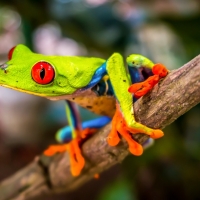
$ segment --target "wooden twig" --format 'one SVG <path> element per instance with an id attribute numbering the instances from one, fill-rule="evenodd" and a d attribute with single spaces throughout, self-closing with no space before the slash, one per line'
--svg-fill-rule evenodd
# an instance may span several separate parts
<path id="1" fill-rule="evenodd" d="M 74 190 L 89 180 L 93 178 L 94 174 L 103 172 L 118 162 L 120 162 L 129 154 L 126 142 L 121 141 L 119 145 L 115 147 L 112 147 L 107 144 L 106 139 L 112 125 L 109 124 L 103 128 L 91 138 L 84 143 L 82 147 L 84 157 L 86 158 L 86 165 L 80 176 L 76 177 L 72 176 L 69 169 L 69 160 L 68 153 L 59 154 L 52 157 L 46 157 L 42 155 L 35 158 L 33 162 L 9 178 L 0 183 L 0 200 L 26 200 L 44 194 L 64 192 Z M 176 119 L 200 102 L 200 55 L 199 55 L 181 68 L 173 71 L 164 79 L 160 81 L 148 95 L 146 95 L 137 101 L 134 105 L 136 120 L 152 128 L 163 128 L 172 123 Z M 132 137 L 141 143 L 145 142 L 148 138 L 148 136 L 141 134 L 136 134 Z"/>

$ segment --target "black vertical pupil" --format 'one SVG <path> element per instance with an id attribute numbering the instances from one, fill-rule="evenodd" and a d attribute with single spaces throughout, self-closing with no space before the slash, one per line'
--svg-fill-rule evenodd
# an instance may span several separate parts
<path id="1" fill-rule="evenodd" d="M 40 78 L 43 80 L 45 76 L 45 69 L 43 67 L 40 72 Z"/>

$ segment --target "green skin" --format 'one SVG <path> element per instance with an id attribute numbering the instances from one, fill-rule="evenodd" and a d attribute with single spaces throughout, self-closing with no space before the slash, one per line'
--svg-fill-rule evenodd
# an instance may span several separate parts
<path id="1" fill-rule="evenodd" d="M 73 93 L 82 88 L 88 85 L 97 69 L 106 61 L 100 58 L 93 58 L 65 56 L 47 56 L 40 54 L 36 54 L 32 52 L 25 46 L 20 44 L 16 46 L 12 55 L 12 59 L 1 66 L 0 75 L 0 85 L 20 91 L 52 99 L 56 98 L 57 100 L 61 99 L 65 96 L 69 95 L 73 98 Z M 131 84 L 130 77 L 127 68 L 124 67 L 123 59 L 121 55 L 115 52 L 107 61 L 106 69 L 115 93 L 115 97 L 120 106 L 120 109 L 127 124 L 131 128 L 135 128 L 139 129 L 141 133 L 152 134 L 152 129 L 149 128 L 141 124 L 136 122 L 134 118 L 132 96 L 128 91 Z M 37 83 L 32 79 L 31 72 L 33 65 L 40 61 L 44 61 L 49 63 L 55 68 L 55 75 L 54 79 L 50 84 L 42 85 Z M 140 55 L 132 54 L 127 59 L 127 63 L 131 66 L 137 67 L 144 66 L 150 68 L 152 68 L 154 64 L 148 59 Z"/>

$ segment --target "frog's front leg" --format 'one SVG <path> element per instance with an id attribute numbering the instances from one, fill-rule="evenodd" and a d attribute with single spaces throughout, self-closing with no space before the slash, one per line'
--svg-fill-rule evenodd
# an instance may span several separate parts
<path id="1" fill-rule="evenodd" d="M 103 116 L 99 118 L 91 120 L 81 123 L 80 117 L 78 112 L 77 107 L 73 102 L 67 101 L 66 102 L 66 114 L 68 119 L 69 125 L 61 129 L 57 132 L 56 137 L 57 141 L 64 144 L 56 145 L 51 145 L 48 149 L 43 152 L 47 156 L 51 156 L 57 153 L 61 153 L 67 151 L 68 151 L 69 155 L 70 163 L 70 169 L 73 176 L 78 176 L 83 168 L 85 164 L 85 160 L 82 154 L 80 147 L 84 140 L 88 138 L 88 136 L 94 133 L 100 128 L 105 125 L 109 123 L 111 119 L 109 117 Z"/>
<path id="2" fill-rule="evenodd" d="M 70 127 L 70 130 L 67 135 L 65 133 L 65 137 L 62 137 L 62 134 L 56 134 L 59 135 L 55 138 L 60 142 L 64 144 L 56 145 L 51 145 L 48 149 L 43 152 L 47 156 L 51 156 L 57 153 L 59 153 L 67 151 L 69 152 L 70 166 L 71 171 L 72 175 L 77 176 L 79 175 L 85 164 L 85 160 L 83 156 L 82 155 L 79 145 L 80 145 L 82 128 L 79 114 L 77 108 L 75 104 L 69 101 L 66 101 L 66 113 Z M 62 133 L 62 129 L 57 133 Z"/>
<path id="3" fill-rule="evenodd" d="M 122 56 L 116 52 L 108 59 L 106 68 L 113 88 L 117 103 L 115 116 L 112 121 L 112 129 L 108 137 L 108 143 L 113 146 L 117 145 L 119 141 L 118 133 L 123 136 L 128 143 L 130 152 L 135 155 L 141 155 L 143 151 L 142 146 L 133 140 L 130 134 L 140 133 L 144 133 L 148 135 L 152 138 L 158 138 L 163 136 L 163 132 L 158 129 L 152 129 L 135 121 L 134 115 L 133 104 L 133 95 L 128 92 L 129 86 L 130 88 L 131 82 L 130 77 L 127 70 L 124 65 Z"/>

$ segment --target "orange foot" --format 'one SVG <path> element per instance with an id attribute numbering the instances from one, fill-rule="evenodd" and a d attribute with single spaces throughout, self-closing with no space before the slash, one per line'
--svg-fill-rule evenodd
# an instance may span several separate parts
<path id="1" fill-rule="evenodd" d="M 134 123 L 134 127 L 128 127 L 122 115 L 118 105 L 116 107 L 116 111 L 112 121 L 112 129 L 109 135 L 108 136 L 107 141 L 110 146 L 116 146 L 119 142 L 120 141 L 119 134 L 126 140 L 129 146 L 129 151 L 133 154 L 138 156 L 142 154 L 143 152 L 143 150 L 142 145 L 141 145 L 134 140 L 133 139 L 131 136 L 131 134 L 140 133 L 144 133 L 149 135 L 150 137 L 155 139 L 156 138 L 162 137 L 164 135 L 162 131 L 158 129 L 151 129 L 141 124 L 136 122 Z"/>
<path id="2" fill-rule="evenodd" d="M 168 73 L 168 72 L 167 68 L 162 64 L 158 63 L 154 65 L 152 69 L 153 74 L 158 75 L 159 75 L 160 79 L 161 78 L 165 77 Z"/>
<path id="3" fill-rule="evenodd" d="M 145 95 L 146 94 L 153 88 L 155 84 L 157 84 L 159 80 L 159 76 L 158 75 L 155 75 L 151 76 L 146 80 L 142 82 L 138 83 L 135 83 L 130 86 L 128 90 L 130 93 L 134 93 L 135 97 L 138 98 Z"/>
<path id="4" fill-rule="evenodd" d="M 51 145 L 48 149 L 44 151 L 44 155 L 48 156 L 52 156 L 57 153 L 60 153 L 68 151 L 69 152 L 70 160 L 70 169 L 73 176 L 78 176 L 83 168 L 85 164 L 85 161 L 81 153 L 80 146 L 81 143 L 90 135 L 96 132 L 98 130 L 94 128 L 87 128 L 77 133 L 78 137 L 74 139 L 70 142 L 66 144 L 55 145 Z"/>
<path id="5" fill-rule="evenodd" d="M 160 79 L 166 76 L 168 72 L 167 68 L 163 65 L 159 63 L 153 66 L 152 71 L 154 75 L 149 77 L 149 78 L 142 82 L 133 84 L 129 87 L 128 91 L 131 93 L 134 93 L 135 97 L 138 98 L 145 95 L 146 94 L 157 84 Z"/>
<path id="6" fill-rule="evenodd" d="M 51 145 L 48 149 L 44 151 L 44 155 L 48 156 L 52 156 L 57 153 L 60 153 L 68 151 L 69 152 L 70 160 L 70 169 L 73 176 L 78 176 L 83 168 L 85 164 L 85 161 L 81 153 L 81 151 L 79 145 L 79 140 L 77 139 L 73 139 L 70 143 L 66 144 L 56 145 Z"/>

